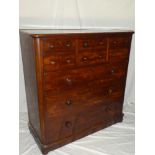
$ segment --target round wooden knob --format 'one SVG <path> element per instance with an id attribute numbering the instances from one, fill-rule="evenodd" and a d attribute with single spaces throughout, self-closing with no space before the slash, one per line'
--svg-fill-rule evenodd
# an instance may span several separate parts
<path id="1" fill-rule="evenodd" d="M 72 80 L 70 78 L 66 78 L 66 80 L 67 84 L 71 85 L 72 84 Z"/>
<path id="2" fill-rule="evenodd" d="M 85 63 L 88 59 L 87 57 L 83 57 L 82 59 Z"/>
<path id="3" fill-rule="evenodd" d="M 52 65 L 56 64 L 56 62 L 52 60 L 51 59 L 50 64 L 52 64 Z"/>
<path id="4" fill-rule="evenodd" d="M 66 47 L 70 47 L 71 45 L 72 44 L 68 43 L 67 42 Z"/>
<path id="5" fill-rule="evenodd" d="M 83 45 L 83 47 L 88 47 L 88 43 L 86 42 L 84 42 Z"/>
<path id="6" fill-rule="evenodd" d="M 98 56 L 99 60 L 100 59 L 104 57 L 101 55 Z"/>
<path id="7" fill-rule="evenodd" d="M 72 103 L 72 101 L 70 99 L 66 101 L 66 105 L 71 105 Z"/>
<path id="8" fill-rule="evenodd" d="M 68 128 L 69 128 L 73 125 L 72 124 L 70 121 L 66 121 L 68 122 L 65 122 L 65 126 Z"/>
<path id="9" fill-rule="evenodd" d="M 72 62 L 70 61 L 72 60 L 68 59 L 66 61 L 68 64 Z"/>
<path id="10" fill-rule="evenodd" d="M 114 69 L 111 69 L 111 74 L 114 74 L 115 73 Z"/>
<path id="11" fill-rule="evenodd" d="M 109 89 L 108 90 L 109 95 L 112 94 L 113 90 L 111 88 Z"/>
<path id="12" fill-rule="evenodd" d="M 113 41 L 113 44 L 116 45 L 117 43 L 117 41 Z"/>
<path id="13" fill-rule="evenodd" d="M 53 48 L 54 48 L 54 45 L 51 45 L 48 47 Z"/>
<path id="14" fill-rule="evenodd" d="M 105 43 L 101 41 L 100 40 L 99 44 L 102 45 Z"/>

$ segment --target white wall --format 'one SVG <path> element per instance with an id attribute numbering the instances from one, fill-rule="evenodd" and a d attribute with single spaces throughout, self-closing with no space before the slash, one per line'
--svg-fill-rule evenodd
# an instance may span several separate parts
<path id="1" fill-rule="evenodd" d="M 134 29 L 134 0 L 20 0 L 20 28 L 58 28 L 62 29 L 69 28 L 97 28 L 116 27 Z M 128 75 L 126 92 L 125 101 L 133 103 L 134 101 L 134 42 L 132 45 L 131 56 Z M 20 111 L 27 111 L 26 107 L 25 90 L 23 76 L 21 56 L 20 59 L 20 89 Z"/>

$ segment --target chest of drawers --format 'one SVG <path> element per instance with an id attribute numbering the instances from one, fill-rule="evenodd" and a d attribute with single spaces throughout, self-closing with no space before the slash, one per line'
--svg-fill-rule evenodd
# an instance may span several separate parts
<path id="1" fill-rule="evenodd" d="M 83 30 L 20 30 L 21 45 L 25 82 L 29 122 L 29 128 L 43 154 L 83 137 L 116 123 L 122 121 L 123 117 L 122 109 L 123 105 L 125 85 L 129 58 L 131 40 L 133 32 L 131 31 L 121 31 L 111 32 Z"/>

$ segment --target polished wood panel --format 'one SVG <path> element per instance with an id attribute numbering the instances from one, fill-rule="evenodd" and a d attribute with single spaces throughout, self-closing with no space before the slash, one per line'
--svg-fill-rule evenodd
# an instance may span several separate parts
<path id="1" fill-rule="evenodd" d="M 22 56 L 24 75 L 25 85 L 27 102 L 28 112 L 29 121 L 31 125 L 32 125 L 36 132 L 38 137 L 41 138 L 40 123 L 39 111 L 38 102 L 38 95 L 37 84 L 36 71 L 35 54 L 34 46 L 34 42 L 33 38 L 28 35 L 27 35 L 23 33 L 20 37 L 21 45 Z"/>
<path id="2" fill-rule="evenodd" d="M 113 63 L 115 64 L 102 65 L 104 66 L 100 65 L 94 67 L 84 68 L 73 69 L 69 70 L 54 72 L 49 72 L 44 74 L 44 90 L 46 91 L 50 90 L 57 93 L 63 92 L 67 90 L 73 90 L 81 88 L 81 87 L 84 88 L 88 87 L 88 85 L 98 80 L 99 83 L 100 81 L 100 84 L 104 83 L 104 84 L 112 80 L 120 80 L 118 79 L 122 76 L 126 77 L 127 67 L 127 63 Z"/>
<path id="3" fill-rule="evenodd" d="M 58 49 L 62 49 L 60 50 L 64 49 L 68 50 L 76 48 L 75 47 L 75 40 L 73 40 L 69 38 L 67 39 L 68 38 L 63 38 L 60 40 L 56 40 L 53 38 L 54 39 L 50 38 L 45 38 L 43 41 L 43 50 L 46 51 L 50 51 L 48 50 L 53 51 L 54 51 Z"/>
<path id="4" fill-rule="evenodd" d="M 84 50 L 79 52 L 77 57 L 78 61 L 77 60 L 77 65 L 82 66 L 86 66 L 96 64 L 101 64 L 105 62 L 106 62 L 107 53 L 106 50 L 100 49 L 96 50 L 92 49 L 90 50 Z"/>
<path id="5" fill-rule="evenodd" d="M 101 105 L 106 103 L 109 102 L 115 102 L 116 98 L 120 101 L 124 100 L 123 99 L 124 91 L 122 82 L 119 83 L 115 81 L 115 84 L 114 82 L 106 86 L 106 85 L 101 87 L 101 85 L 99 89 L 96 89 L 100 86 L 96 84 L 98 83 L 93 83 L 97 85 L 93 85 L 91 84 L 88 88 L 84 90 L 82 89 L 74 93 L 70 92 L 66 92 L 62 94 L 59 95 L 55 94 L 54 96 L 53 92 L 51 96 L 51 94 L 49 94 L 45 97 L 45 101 L 47 109 L 47 112 L 49 117 L 53 115 L 62 115 L 69 112 L 70 114 L 73 113 L 83 110 L 94 105 L 101 104 Z"/>
<path id="6" fill-rule="evenodd" d="M 73 68 L 76 64 L 76 57 L 74 52 L 63 52 L 65 53 L 61 53 L 57 54 L 59 53 L 48 55 L 49 56 L 44 56 L 44 70 L 48 72 L 49 71 L 54 71 L 62 69 Z"/>
<path id="7" fill-rule="evenodd" d="M 97 127 L 106 126 L 115 122 L 115 118 L 117 122 L 117 120 L 122 114 L 122 104 L 121 104 L 118 102 L 114 103 L 116 104 L 111 104 L 97 105 L 90 108 L 91 107 L 89 107 L 83 111 L 77 113 L 71 114 L 73 115 L 67 114 L 61 118 L 61 116 L 57 116 L 49 118 L 47 122 L 47 136 L 50 136 L 50 138 L 48 138 L 48 143 L 49 143 L 66 138 L 71 136 L 76 137 L 76 135 L 86 131 L 93 130 Z"/>
<path id="8" fill-rule="evenodd" d="M 131 37 L 124 36 L 126 37 L 122 36 L 124 37 L 110 37 L 109 40 L 109 47 L 110 49 L 125 48 L 129 48 L 130 47 Z"/>
<path id="9" fill-rule="evenodd" d="M 56 34 L 54 30 L 49 31 L 37 30 L 24 30 L 20 31 L 24 71 L 27 99 L 29 118 L 29 128 L 43 154 L 49 153 L 48 152 L 64 145 L 116 123 L 122 121 L 123 117 L 122 109 L 123 105 L 125 87 L 130 51 L 131 40 L 133 32 L 131 31 L 121 32 L 91 32 L 75 31 L 75 33 L 66 33 L 66 31 Z"/>
<path id="10" fill-rule="evenodd" d="M 102 37 L 100 38 L 96 37 L 92 37 L 90 40 L 90 38 L 80 39 L 78 41 L 78 48 L 83 50 L 87 49 L 98 48 L 102 47 L 104 49 L 108 48 L 107 47 L 107 38 Z"/>

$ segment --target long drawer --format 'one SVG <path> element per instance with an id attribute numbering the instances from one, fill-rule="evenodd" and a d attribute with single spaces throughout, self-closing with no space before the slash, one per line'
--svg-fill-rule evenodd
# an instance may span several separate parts
<path id="1" fill-rule="evenodd" d="M 80 112 L 76 114 L 70 115 L 72 114 L 68 114 L 64 116 L 63 117 L 59 116 L 52 117 L 46 120 L 46 124 L 47 124 L 46 128 L 46 132 L 48 137 L 47 139 L 47 143 L 53 142 L 59 140 L 69 137 L 76 138 L 74 139 L 78 138 L 76 136 L 80 135 L 80 133 L 84 133 L 85 130 L 87 134 L 93 131 L 97 128 L 99 127 L 102 128 L 114 123 L 122 115 L 121 110 L 122 112 L 122 105 L 121 103 L 117 103 L 115 104 L 109 104 L 91 107 L 92 108 L 87 108 L 87 110 Z"/>
<path id="2" fill-rule="evenodd" d="M 67 92 L 57 95 L 59 94 L 50 94 L 50 93 L 45 96 L 45 102 L 47 110 L 47 114 L 49 118 L 50 117 L 54 115 L 63 115 L 68 113 L 72 113 L 74 114 L 75 112 L 82 111 L 88 108 L 89 107 L 96 105 L 101 105 L 109 103 L 114 103 L 121 102 L 123 101 L 124 91 L 124 83 L 120 82 L 112 81 L 111 83 L 106 85 L 100 86 L 100 87 L 95 84 L 90 86 L 85 89 L 82 89 L 78 91 L 71 92 Z"/>
<path id="3" fill-rule="evenodd" d="M 66 91 L 78 89 L 83 87 L 85 88 L 90 84 L 98 80 L 99 84 L 108 83 L 112 80 L 117 80 L 119 81 L 121 77 L 126 77 L 127 67 L 127 63 L 117 63 L 115 64 L 111 64 L 95 66 L 84 68 L 74 69 L 70 70 L 53 72 L 49 72 L 44 75 L 44 90 L 46 91 L 50 91 L 54 93 L 58 93 Z"/>

